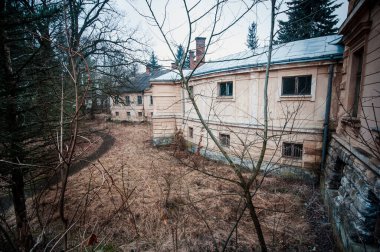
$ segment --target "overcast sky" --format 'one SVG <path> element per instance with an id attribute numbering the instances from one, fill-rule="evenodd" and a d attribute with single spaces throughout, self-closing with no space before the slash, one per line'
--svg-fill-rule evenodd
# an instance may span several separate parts
<path id="1" fill-rule="evenodd" d="M 234 53 L 246 50 L 246 40 L 249 26 L 254 20 L 257 24 L 257 35 L 261 46 L 266 45 L 268 39 L 270 27 L 270 5 L 268 0 L 266 2 L 258 4 L 219 38 L 210 48 L 206 56 L 206 60 L 215 59 Z M 158 57 L 161 65 L 168 66 L 173 58 L 168 47 L 156 26 L 140 14 L 147 15 L 151 15 L 144 0 L 116 0 L 117 8 L 121 12 L 126 16 L 124 22 L 130 27 L 138 27 L 141 35 Z M 169 40 L 172 45 L 177 44 L 186 44 L 188 37 L 188 23 L 183 1 L 179 0 L 169 0 L 166 10 L 166 21 L 164 27 L 165 32 L 167 32 Z M 216 30 L 221 30 L 227 26 L 246 9 L 246 4 L 250 4 L 252 0 L 229 0 L 225 6 L 220 19 L 217 24 Z M 194 25 L 193 29 L 192 40 L 197 36 L 209 38 L 213 15 L 207 15 Z M 191 14 L 191 18 L 195 18 L 203 14 L 211 5 L 215 1 L 207 0 L 203 0 L 194 9 Z M 166 0 L 153 0 L 153 9 L 158 19 L 162 21 L 164 17 Z M 343 2 L 343 4 L 336 12 L 339 19 L 338 28 L 347 14 L 347 0 L 336 0 L 337 4 Z M 282 14 L 276 19 L 286 20 L 286 14 Z M 189 8 L 199 1 L 188 1 Z M 285 11 L 287 7 L 284 2 L 281 7 L 281 11 Z M 194 40 L 191 44 L 190 49 L 196 49 Z"/>

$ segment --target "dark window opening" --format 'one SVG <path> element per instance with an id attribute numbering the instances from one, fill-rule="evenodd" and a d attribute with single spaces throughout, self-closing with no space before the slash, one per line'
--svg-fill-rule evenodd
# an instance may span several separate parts
<path id="1" fill-rule="evenodd" d="M 131 117 L 131 113 L 129 112 L 127 112 L 127 117 L 130 118 Z"/>
<path id="2" fill-rule="evenodd" d="M 363 49 L 361 49 L 353 54 L 354 59 L 353 57 L 353 67 L 356 68 L 355 75 L 355 84 L 354 97 L 352 111 L 352 117 L 357 117 L 358 115 L 359 106 L 360 98 L 360 93 L 362 76 L 363 56 Z"/>
<path id="3" fill-rule="evenodd" d="M 219 134 L 219 140 L 221 145 L 225 147 L 229 147 L 230 145 L 230 135 L 226 134 Z"/>
<path id="4" fill-rule="evenodd" d="M 193 95 L 193 86 L 189 86 L 188 90 L 189 92 L 189 94 Z"/>
<path id="5" fill-rule="evenodd" d="M 142 112 L 138 112 L 138 116 L 141 117 L 143 116 L 143 113 Z"/>
<path id="6" fill-rule="evenodd" d="M 283 157 L 294 158 L 300 159 L 302 158 L 303 150 L 303 144 L 289 143 L 283 143 L 282 154 Z"/>
<path id="7" fill-rule="evenodd" d="M 149 113 L 151 114 L 151 117 L 153 117 L 153 112 Z"/>
<path id="8" fill-rule="evenodd" d="M 127 107 L 128 106 L 130 105 L 130 96 L 126 96 L 125 99 Z"/>
<path id="9" fill-rule="evenodd" d="M 142 96 L 138 96 L 137 99 L 137 103 L 138 105 L 142 105 Z"/>
<path id="10" fill-rule="evenodd" d="M 153 96 L 150 96 L 150 105 L 153 105 Z"/>
<path id="11" fill-rule="evenodd" d="M 115 112 L 115 116 L 119 116 L 119 112 Z"/>
<path id="12" fill-rule="evenodd" d="M 219 83 L 219 96 L 232 96 L 233 94 L 233 82 L 229 81 L 231 82 L 223 82 Z"/>
<path id="13" fill-rule="evenodd" d="M 191 138 L 193 138 L 193 129 L 194 128 L 190 127 L 188 129 L 188 136 Z"/>
<path id="14" fill-rule="evenodd" d="M 343 170 L 346 164 L 338 157 L 329 175 L 328 187 L 329 189 L 338 190 L 341 185 L 341 180 L 343 176 Z"/>
<path id="15" fill-rule="evenodd" d="M 119 96 L 115 96 L 114 101 L 115 105 L 118 105 L 119 103 Z"/>
<path id="16" fill-rule="evenodd" d="M 304 76 L 284 77 L 282 79 L 282 95 L 311 95 L 311 86 L 312 76 L 310 75 L 306 75 L 308 76 Z"/>

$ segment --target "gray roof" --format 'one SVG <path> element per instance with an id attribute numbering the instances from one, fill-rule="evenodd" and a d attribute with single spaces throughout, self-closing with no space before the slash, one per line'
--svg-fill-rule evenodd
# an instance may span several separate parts
<path id="1" fill-rule="evenodd" d="M 167 82 L 176 81 L 180 80 L 180 75 L 178 70 L 171 70 L 165 74 L 162 75 L 156 78 L 152 79 L 151 78 L 151 82 Z M 183 70 L 183 74 L 186 76 L 193 70 Z"/>
<path id="2" fill-rule="evenodd" d="M 165 69 L 161 69 L 159 70 L 155 70 L 150 73 L 152 74 L 142 73 L 138 74 L 134 77 L 130 78 L 127 83 L 121 86 L 116 87 L 117 92 L 122 93 L 137 93 L 142 92 L 150 87 L 150 80 L 156 78 L 169 72 L 170 71 Z"/>
<path id="3" fill-rule="evenodd" d="M 342 35 L 331 35 L 320 37 L 295 41 L 287 43 L 275 45 L 273 49 L 271 64 L 284 64 L 302 62 L 306 62 L 326 60 L 337 60 L 343 58 L 344 47 L 341 43 Z M 267 47 L 257 48 L 254 53 L 250 50 L 245 51 L 227 56 L 215 61 L 207 62 L 194 71 L 193 76 L 201 76 L 209 74 L 243 69 L 264 66 L 267 62 Z M 151 82 L 158 82 L 177 81 L 181 78 L 177 71 L 172 71 L 163 75 L 162 75 L 157 78 L 151 79 Z M 192 71 L 190 70 L 184 70 L 184 74 L 187 75 Z"/>
<path id="4" fill-rule="evenodd" d="M 340 35 L 331 35 L 320 37 L 295 41 L 283 44 L 278 44 L 273 47 L 272 60 L 271 59 L 272 64 L 281 64 L 327 60 L 342 59 L 343 57 L 344 45 L 339 44 L 342 36 Z M 196 69 L 193 76 L 199 76 L 211 73 L 222 72 L 247 68 L 259 67 L 267 64 L 267 47 L 257 48 L 254 53 L 250 50 L 248 50 L 235 54 L 227 56 L 213 62 L 209 62 Z"/>

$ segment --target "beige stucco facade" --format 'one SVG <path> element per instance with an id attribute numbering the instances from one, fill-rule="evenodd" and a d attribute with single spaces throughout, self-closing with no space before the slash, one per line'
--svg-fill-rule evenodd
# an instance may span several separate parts
<path id="1" fill-rule="evenodd" d="M 126 121 L 135 122 L 150 121 L 152 117 L 153 108 L 153 104 L 151 102 L 151 93 L 150 89 L 140 93 L 124 93 L 120 94 L 116 97 L 110 98 L 111 120 L 116 121 Z M 139 95 L 141 97 L 142 103 L 139 105 L 138 100 Z M 129 105 L 127 99 L 127 95 L 129 98 Z M 118 98 L 118 102 L 114 101 Z"/>
<path id="2" fill-rule="evenodd" d="M 269 135 L 271 136 L 265 156 L 265 160 L 280 166 L 301 167 L 315 174 L 321 161 L 322 135 L 328 79 L 328 66 L 332 64 L 336 65 L 334 75 L 334 85 L 338 85 L 341 80 L 340 70 L 341 64 L 335 61 L 321 61 L 317 62 L 297 63 L 271 66 L 268 89 L 269 107 Z M 245 153 L 243 158 L 248 159 L 257 157 L 261 148 L 263 126 L 263 99 L 265 75 L 265 68 L 253 68 L 238 71 L 210 74 L 205 76 L 192 78 L 189 84 L 192 88 L 195 99 L 201 113 L 216 137 L 221 134 L 230 135 L 230 145 L 224 149 L 237 158 L 243 152 L 244 146 L 249 146 L 249 153 Z M 204 129 L 189 99 L 187 92 L 177 83 L 151 82 L 153 96 L 156 102 L 154 106 L 153 129 L 153 139 L 164 139 L 173 135 L 175 131 L 182 130 L 187 141 L 197 148 L 201 147 L 201 150 L 218 153 L 217 148 Z M 283 77 L 311 75 L 311 90 L 310 95 L 300 95 L 288 96 L 281 95 Z M 291 158 L 282 156 L 282 147 L 284 142 L 302 144 L 303 148 L 302 158 Z M 218 96 L 218 84 L 225 82 L 233 82 L 233 95 L 229 97 Z M 332 121 L 336 116 L 336 105 L 332 112 Z"/>

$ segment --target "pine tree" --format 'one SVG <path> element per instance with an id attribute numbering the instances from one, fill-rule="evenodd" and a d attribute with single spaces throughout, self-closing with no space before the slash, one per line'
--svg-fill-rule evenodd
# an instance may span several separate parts
<path id="1" fill-rule="evenodd" d="M 247 47 L 253 51 L 258 47 L 257 31 L 257 26 L 255 22 L 251 22 L 253 23 L 248 27 L 247 44 L 246 43 Z"/>
<path id="2" fill-rule="evenodd" d="M 332 13 L 343 4 L 336 4 L 331 0 L 293 0 L 287 3 L 289 10 L 287 11 L 288 21 L 279 20 L 279 33 L 277 42 L 284 43 L 292 41 L 305 39 L 334 34 L 339 30 L 335 27 L 338 22 L 337 15 Z"/>
<path id="3" fill-rule="evenodd" d="M 186 69 L 190 69 L 190 56 L 191 55 L 187 54 L 184 64 L 184 67 L 182 68 Z"/>
<path id="4" fill-rule="evenodd" d="M 180 45 L 177 47 L 176 60 L 176 65 L 179 66 L 181 65 L 181 62 L 184 56 L 184 49 L 182 45 Z"/>
<path id="5" fill-rule="evenodd" d="M 160 68 L 160 65 L 158 63 L 157 57 L 153 51 L 152 51 L 149 62 L 149 66 L 151 70 L 156 70 Z"/>

